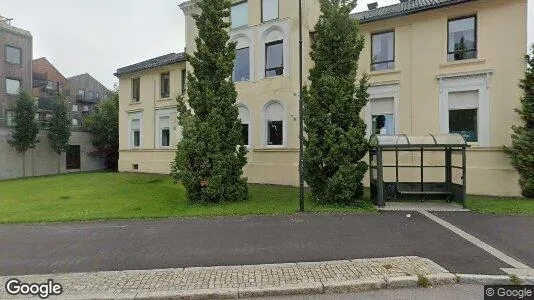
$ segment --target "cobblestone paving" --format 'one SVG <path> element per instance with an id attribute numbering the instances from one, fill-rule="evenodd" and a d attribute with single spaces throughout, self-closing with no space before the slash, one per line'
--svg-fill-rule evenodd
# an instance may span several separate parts
<path id="1" fill-rule="evenodd" d="M 428 259 L 417 257 L 393 257 L 395 258 L 363 259 L 323 262 L 240 266 L 173 269 L 138 271 L 120 271 L 43 275 L 31 275 L 15 277 L 23 282 L 30 283 L 45 283 L 49 278 L 62 285 L 64 292 L 63 297 L 83 297 L 83 295 L 129 295 L 133 296 L 153 292 L 161 292 L 188 291 L 214 289 L 272 288 L 291 285 L 333 282 L 343 282 L 354 280 L 381 279 L 385 278 L 448 273 L 445 269 Z M 5 284 L 11 276 L 0 277 L 0 299 L 9 298 L 5 290 Z"/>

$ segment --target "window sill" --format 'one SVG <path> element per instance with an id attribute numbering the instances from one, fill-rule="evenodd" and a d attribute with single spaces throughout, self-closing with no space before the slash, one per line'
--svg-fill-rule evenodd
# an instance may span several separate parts
<path id="1" fill-rule="evenodd" d="M 130 101 L 131 102 L 128 104 L 133 105 L 141 104 L 143 102 L 139 101 Z"/>
<path id="2" fill-rule="evenodd" d="M 269 76 L 270 77 L 265 76 L 261 79 L 269 80 L 273 80 L 278 78 L 282 78 L 286 77 L 285 74 L 281 74 L 283 75 Z"/>
<path id="3" fill-rule="evenodd" d="M 286 148 L 288 147 L 282 146 L 277 147 L 273 146 L 266 146 L 263 148 L 254 148 L 253 151 L 256 152 L 295 152 L 299 151 L 298 149 Z"/>
<path id="4" fill-rule="evenodd" d="M 156 101 L 169 101 L 173 99 L 169 97 L 165 98 L 161 98 Z"/>
<path id="5" fill-rule="evenodd" d="M 245 25 L 243 25 L 235 27 L 230 28 L 230 31 L 235 31 L 247 28 L 250 26 L 247 24 Z"/>
<path id="6" fill-rule="evenodd" d="M 440 68 L 447 68 L 459 66 L 470 65 L 475 65 L 487 63 L 485 59 L 465 59 L 467 60 L 463 60 L 453 61 L 447 62 L 439 65 Z"/>
<path id="7" fill-rule="evenodd" d="M 372 71 L 369 74 L 369 76 L 375 76 L 391 74 L 397 74 L 401 73 L 401 71 L 397 69 L 392 69 L 388 70 Z"/>
<path id="8" fill-rule="evenodd" d="M 6 64 L 13 66 L 17 66 L 22 67 L 22 63 L 18 63 L 10 62 L 6 60 L 6 62 L 5 60 Z"/>

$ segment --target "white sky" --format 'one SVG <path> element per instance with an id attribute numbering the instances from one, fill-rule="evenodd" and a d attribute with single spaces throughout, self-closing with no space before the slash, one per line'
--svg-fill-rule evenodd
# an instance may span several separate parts
<path id="1" fill-rule="evenodd" d="M 34 59 L 45 56 L 67 77 L 88 72 L 110 89 L 117 80 L 113 75 L 117 68 L 171 52 L 182 52 L 185 45 L 184 38 L 184 17 L 178 6 L 184 0 L 49 0 L 45 1 L 33 0 L 0 0 L 0 15 L 14 19 L 12 25 L 31 31 L 34 41 Z M 529 44 L 534 43 L 534 0 L 529 0 Z M 360 0 L 357 11 L 367 10 L 366 4 L 377 0 Z M 399 2 L 397 0 L 378 0 L 379 7 Z"/>

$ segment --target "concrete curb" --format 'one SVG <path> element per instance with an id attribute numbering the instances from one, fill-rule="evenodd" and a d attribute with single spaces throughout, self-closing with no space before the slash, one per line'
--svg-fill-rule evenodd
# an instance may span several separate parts
<path id="1" fill-rule="evenodd" d="M 315 294 L 323 294 L 323 285 L 320 283 L 309 283 L 307 284 L 296 284 L 284 286 L 268 287 L 261 287 L 241 288 L 238 290 L 238 294 L 236 298 L 264 297 L 273 296 L 292 295 Z"/>
<path id="2" fill-rule="evenodd" d="M 215 289 L 180 291 L 167 291 L 132 294 L 114 294 L 71 296 L 66 295 L 57 297 L 59 299 L 92 299 L 96 300 L 121 299 L 151 300 L 154 299 L 182 299 L 192 300 L 215 299 L 229 299 L 282 296 L 319 294 L 342 293 L 359 292 L 382 289 L 413 288 L 417 288 L 419 279 L 418 276 L 401 276 L 397 277 L 376 278 L 361 280 L 316 282 L 296 284 L 290 284 L 282 286 L 234 288 L 226 289 Z M 490 285 L 513 285 L 510 276 L 506 275 L 452 274 L 454 273 L 445 273 L 424 275 L 428 280 L 429 286 L 463 284 Z M 534 277 L 530 276 L 518 276 L 522 284 L 534 284 Z"/>
<path id="3" fill-rule="evenodd" d="M 381 289 L 386 287 L 386 281 L 383 279 L 369 279 L 367 280 L 358 280 L 331 282 L 326 282 L 322 285 L 324 285 L 324 293 L 339 293 L 358 292 L 370 290 Z"/>

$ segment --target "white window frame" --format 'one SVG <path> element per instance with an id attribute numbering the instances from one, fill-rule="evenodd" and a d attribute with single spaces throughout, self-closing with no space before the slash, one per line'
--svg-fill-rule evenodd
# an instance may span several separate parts
<path id="1" fill-rule="evenodd" d="M 252 43 L 253 39 L 253 30 L 249 28 L 242 28 L 244 29 L 234 31 L 230 39 L 231 42 L 237 42 L 236 49 L 248 47 L 249 49 L 249 80 L 245 81 L 239 81 L 235 82 L 236 84 L 240 82 L 253 82 L 255 78 L 255 43 Z M 246 40 L 246 46 L 244 41 L 244 40 Z"/>
<path id="2" fill-rule="evenodd" d="M 18 65 L 22 65 L 22 50 L 21 48 L 9 45 L 6 45 L 5 49 L 6 53 L 5 58 L 6 56 L 6 62 L 10 64 Z M 9 62 L 7 53 L 8 49 L 9 48 L 13 49 L 18 50 L 19 54 L 19 61 L 17 62 L 10 61 Z"/>
<path id="3" fill-rule="evenodd" d="M 177 108 L 157 108 L 155 114 L 156 119 L 155 120 L 155 141 L 156 148 L 161 149 L 171 149 L 176 146 L 177 141 L 175 137 L 177 133 L 177 128 L 174 124 L 173 120 L 177 119 Z M 169 117 L 170 124 L 169 125 L 169 134 L 170 132 L 169 141 L 169 146 L 162 146 L 162 129 L 160 125 L 160 117 Z M 181 138 L 178 134 L 178 142 Z"/>
<path id="4" fill-rule="evenodd" d="M 71 122 L 73 126 L 78 126 L 79 124 L 78 119 L 74 118 L 73 118 Z"/>
<path id="5" fill-rule="evenodd" d="M 248 144 L 243 145 L 248 148 L 252 147 L 252 117 L 250 109 L 244 104 L 241 103 L 237 105 L 238 109 L 241 108 L 247 109 L 249 121 L 242 121 L 240 118 L 241 124 L 245 124 L 248 125 Z"/>
<path id="6" fill-rule="evenodd" d="M 232 4 L 230 11 L 230 17 L 231 29 L 233 29 L 245 27 L 249 26 L 249 5 L 248 0 L 243 1 L 237 2 Z M 242 5 L 246 6 L 246 14 L 245 18 L 246 20 L 246 24 L 243 24 L 234 26 L 233 21 L 232 15 L 232 11 L 234 7 L 242 6 Z"/>
<path id="7" fill-rule="evenodd" d="M 129 138 L 129 145 L 130 149 L 141 149 L 143 145 L 142 138 L 142 133 L 143 123 L 142 116 L 141 112 L 138 112 L 134 113 L 130 113 L 129 116 L 128 126 Z M 132 125 L 132 121 L 134 121 L 135 120 L 139 120 L 139 146 L 134 146 L 134 135 Z"/>
<path id="8" fill-rule="evenodd" d="M 265 79 L 266 51 L 266 44 L 275 41 L 273 40 L 267 40 L 270 33 L 274 31 L 279 31 L 283 38 L 283 75 L 271 77 L 269 78 L 289 77 L 291 72 L 290 67 L 291 63 L 290 50 L 289 46 L 290 42 L 290 31 L 289 24 L 287 20 L 274 20 L 259 26 L 259 31 L 261 38 L 261 49 L 259 52 L 260 55 L 259 70 L 257 70 L 256 78 Z"/>
<path id="9" fill-rule="evenodd" d="M 399 111 L 400 89 L 399 83 L 393 83 L 391 84 L 373 85 L 368 88 L 369 97 L 369 101 L 365 107 L 365 121 L 367 126 L 366 131 L 366 137 L 370 139 L 371 133 L 372 123 L 371 106 L 371 102 L 374 99 L 393 98 L 394 111 L 393 116 L 394 120 L 395 134 L 399 134 Z"/>
<path id="10" fill-rule="evenodd" d="M 18 95 L 19 91 L 20 92 L 22 84 L 22 80 L 14 78 L 10 78 L 8 77 L 6 78 L 5 79 L 5 93 L 8 95 Z M 14 93 L 8 92 L 7 88 L 7 84 L 8 80 L 15 81 L 16 81 L 20 84 L 19 85 L 17 92 Z"/>
<path id="11" fill-rule="evenodd" d="M 78 105 L 77 104 L 73 104 L 72 107 L 72 111 L 74 112 L 78 112 Z"/>
<path id="12" fill-rule="evenodd" d="M 286 106 L 282 102 L 278 100 L 272 100 L 267 102 L 264 106 L 262 110 L 261 125 L 262 126 L 261 135 L 262 146 L 266 148 L 287 148 L 287 140 L 288 132 L 287 128 L 288 124 L 288 118 Z M 267 108 L 273 104 L 277 104 L 281 105 L 283 110 L 282 117 L 283 126 L 282 128 L 283 132 L 282 141 L 282 145 L 269 145 L 268 142 L 268 124 L 267 126 L 268 121 L 266 113 L 267 113 Z"/>
<path id="13" fill-rule="evenodd" d="M 478 91 L 479 98 L 477 123 L 478 131 L 478 142 L 468 144 L 483 147 L 489 147 L 491 142 L 490 135 L 491 131 L 490 112 L 491 107 L 490 82 L 493 71 L 488 71 L 468 74 L 454 74 L 438 76 L 439 86 L 439 109 L 440 131 L 445 134 L 449 134 L 449 93 L 454 92 Z"/>
<path id="14" fill-rule="evenodd" d="M 262 23 L 278 19 L 280 18 L 280 0 L 261 0 L 261 19 Z M 264 17 L 265 9 L 265 5 L 263 5 L 267 2 L 272 2 L 274 1 L 276 2 L 277 14 L 275 18 L 265 19 Z"/>

